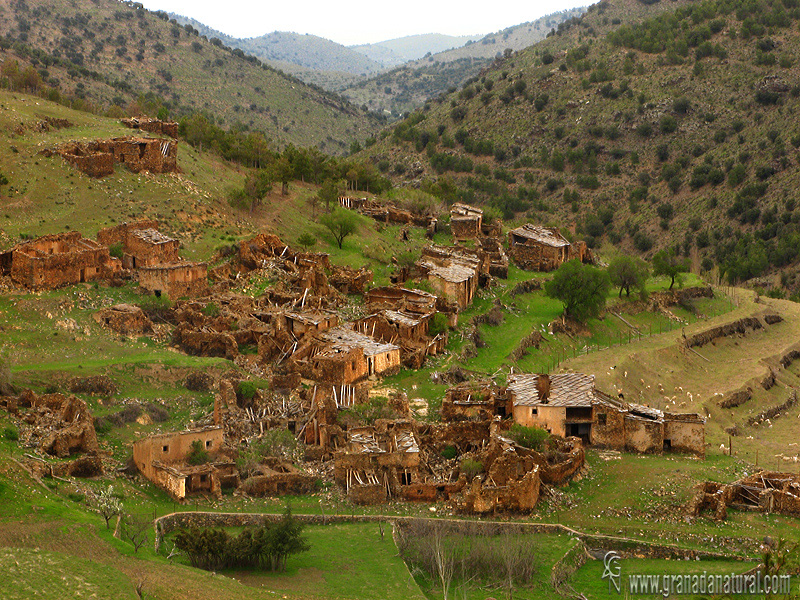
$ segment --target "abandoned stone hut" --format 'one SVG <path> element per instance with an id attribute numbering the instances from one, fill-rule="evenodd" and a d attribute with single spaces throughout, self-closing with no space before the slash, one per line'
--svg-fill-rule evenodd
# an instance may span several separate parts
<path id="1" fill-rule="evenodd" d="M 372 504 L 384 502 L 390 497 L 399 495 L 402 486 L 408 486 L 417 482 L 419 478 L 420 453 L 419 444 L 411 422 L 399 420 L 397 421 L 378 421 L 375 427 L 370 426 L 348 429 L 347 448 L 334 454 L 334 475 L 336 482 L 344 488 L 349 498 L 357 504 Z"/>
<path id="2" fill-rule="evenodd" d="M 209 493 L 220 496 L 222 485 L 237 481 L 238 475 L 234 464 L 220 454 L 223 444 L 223 427 L 214 426 L 188 431 L 158 434 L 135 441 L 133 445 L 133 461 L 142 475 L 166 491 L 177 500 L 182 500 L 190 493 Z M 208 453 L 211 462 L 199 465 L 191 465 L 187 462 L 194 442 L 199 442 L 202 449 Z"/>
<path id="3" fill-rule="evenodd" d="M 377 310 L 381 308 L 385 308 L 422 315 L 435 313 L 437 297 L 433 294 L 417 289 L 410 289 L 398 286 L 386 286 L 369 289 L 365 294 L 365 301 L 371 310 Z"/>
<path id="4" fill-rule="evenodd" d="M 154 220 L 142 220 L 131 223 L 124 223 L 118 226 L 101 229 L 97 235 L 97 240 L 102 244 L 110 247 L 118 244 L 122 246 L 124 268 L 131 269 L 165 263 L 175 262 L 180 260 L 179 254 L 180 242 L 158 231 L 158 222 Z"/>
<path id="5" fill-rule="evenodd" d="M 557 269 L 561 264 L 569 260 L 569 252 L 570 242 L 555 228 L 551 228 L 529 224 L 526 224 L 509 232 L 509 255 L 520 268 L 537 271 L 549 271 Z"/>
<path id="6" fill-rule="evenodd" d="M 80 142 L 74 141 L 63 144 L 53 149 L 46 149 L 41 152 L 47 156 L 58 155 L 78 169 L 92 177 L 102 177 L 113 173 L 114 163 L 124 164 L 135 173 L 146 171 L 158 173 L 178 172 L 177 158 L 178 142 L 174 140 L 134 137 L 121 137 L 108 140 L 100 140 L 88 142 Z"/>
<path id="7" fill-rule="evenodd" d="M 285 330 L 292 333 L 295 337 L 299 338 L 308 333 L 319 333 L 335 327 L 339 324 L 339 318 L 336 312 L 321 309 L 319 310 L 295 311 L 287 311 L 282 314 L 283 323 L 281 324 Z"/>
<path id="8" fill-rule="evenodd" d="M 562 437 L 577 436 L 586 444 L 641 453 L 657 453 L 668 451 L 692 453 L 703 456 L 705 452 L 704 418 L 697 414 L 670 413 L 613 398 L 595 388 L 594 376 L 576 373 L 548 375 L 516 374 L 509 376 L 507 393 L 515 421 L 524 425 L 540 427 Z"/>
<path id="9" fill-rule="evenodd" d="M 433 314 L 420 314 L 404 311 L 398 311 L 390 309 L 381 309 L 376 312 L 354 322 L 354 329 L 381 342 L 400 345 L 402 363 L 410 368 L 421 368 L 427 355 L 438 355 L 445 349 L 447 341 L 447 334 L 443 332 L 430 339 L 428 335 L 430 318 Z"/>
<path id="10" fill-rule="evenodd" d="M 449 247 L 430 245 L 423 249 L 421 258 L 416 264 L 436 293 L 455 303 L 462 309 L 466 307 L 471 303 L 480 284 L 480 277 L 482 273 L 488 274 L 488 266 L 483 255 L 475 251 L 459 247 Z"/>
<path id="11" fill-rule="evenodd" d="M 447 391 L 441 407 L 441 416 L 444 421 L 483 421 L 490 420 L 496 416 L 505 417 L 507 413 L 507 400 L 504 395 L 499 393 L 499 389 L 490 379 L 480 381 L 466 381 L 451 387 Z"/>
<path id="12" fill-rule="evenodd" d="M 457 240 L 466 240 L 479 238 L 481 235 L 481 229 L 483 218 L 483 212 L 481 209 L 468 205 L 460 203 L 454 203 L 451 208 L 450 213 L 450 226 L 453 237 Z"/>
<path id="13" fill-rule="evenodd" d="M 292 353 L 291 360 L 305 377 L 318 381 L 334 385 L 351 385 L 373 375 L 388 375 L 398 372 L 401 364 L 400 346 L 379 342 L 370 337 L 343 326 L 339 326 L 320 333 Z"/>
<path id="14" fill-rule="evenodd" d="M 163 295 L 173 300 L 185 297 L 190 298 L 205 295 L 208 291 L 208 272 L 207 263 L 186 261 L 157 264 L 139 268 L 137 274 L 139 285 L 159 297 Z"/>
<path id="15" fill-rule="evenodd" d="M 0 255 L 0 274 L 11 276 L 12 280 L 19 284 L 32 289 L 53 289 L 61 286 L 107 278 L 119 270 L 121 266 L 120 261 L 110 256 L 108 248 L 90 239 L 83 238 L 79 232 L 71 232 L 47 235 L 31 241 L 21 243 Z"/>

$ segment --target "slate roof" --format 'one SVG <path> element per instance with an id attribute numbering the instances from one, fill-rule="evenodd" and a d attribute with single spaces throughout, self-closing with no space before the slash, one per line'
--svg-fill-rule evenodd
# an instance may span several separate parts
<path id="1" fill-rule="evenodd" d="M 508 390 L 512 393 L 515 406 L 537 406 L 590 407 L 594 398 L 594 376 L 578 373 L 550 374 L 550 390 L 548 399 L 546 403 L 541 403 L 537 383 L 539 374 L 515 374 L 508 377 Z"/>
<path id="2" fill-rule="evenodd" d="M 568 241 L 558 232 L 546 227 L 529 224 L 526 224 L 511 231 L 512 235 L 521 237 L 543 244 L 553 247 L 562 247 L 570 245 Z"/>
<path id="3" fill-rule="evenodd" d="M 392 344 L 377 342 L 373 338 L 343 327 L 336 327 L 319 334 L 319 338 L 330 343 L 331 347 L 324 353 L 329 354 L 332 352 L 341 351 L 347 352 L 354 349 L 359 348 L 363 349 L 365 356 L 372 356 L 387 353 L 395 350 L 399 350 L 399 346 Z"/>

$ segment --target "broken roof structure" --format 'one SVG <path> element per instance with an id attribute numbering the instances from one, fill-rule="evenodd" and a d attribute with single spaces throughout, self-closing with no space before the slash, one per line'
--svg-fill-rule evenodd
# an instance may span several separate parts
<path id="1" fill-rule="evenodd" d="M 417 289 L 413 289 L 397 286 L 386 286 L 369 289 L 366 293 L 365 298 L 366 304 L 373 308 L 382 307 L 419 314 L 431 314 L 436 312 L 436 303 L 437 297 L 433 294 Z"/>

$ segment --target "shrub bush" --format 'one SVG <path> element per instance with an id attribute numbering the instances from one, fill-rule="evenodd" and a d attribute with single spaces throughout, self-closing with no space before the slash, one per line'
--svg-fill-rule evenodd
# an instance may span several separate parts
<path id="1" fill-rule="evenodd" d="M 529 427 L 516 423 L 514 423 L 509 430 L 508 436 L 521 446 L 537 451 L 541 451 L 544 447 L 545 442 L 549 439 L 550 435 L 546 430 L 536 427 Z"/>

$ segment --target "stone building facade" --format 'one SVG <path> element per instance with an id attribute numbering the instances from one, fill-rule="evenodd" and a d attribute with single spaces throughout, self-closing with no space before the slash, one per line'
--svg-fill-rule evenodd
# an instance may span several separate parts
<path id="1" fill-rule="evenodd" d="M 35 240 L 19 244 L 7 252 L 0 254 L 0 274 L 10 275 L 15 282 L 31 289 L 52 289 L 68 285 L 108 278 L 121 268 L 120 261 L 110 256 L 108 248 L 90 239 L 83 238 L 79 232 L 67 232 L 44 236 Z"/>

